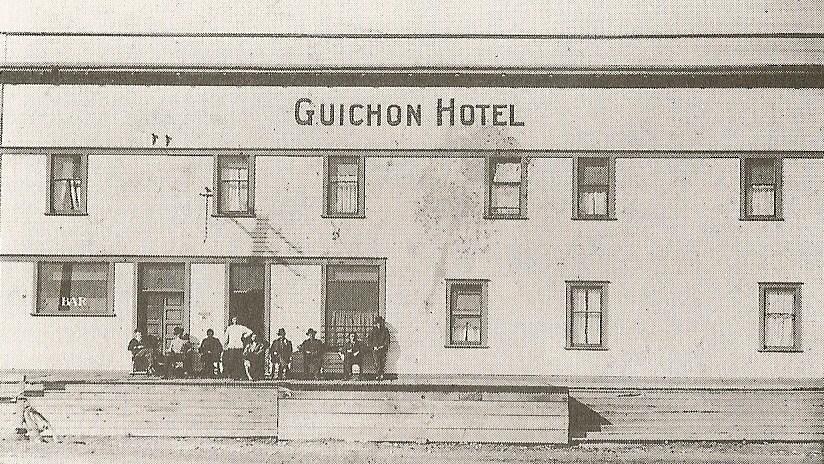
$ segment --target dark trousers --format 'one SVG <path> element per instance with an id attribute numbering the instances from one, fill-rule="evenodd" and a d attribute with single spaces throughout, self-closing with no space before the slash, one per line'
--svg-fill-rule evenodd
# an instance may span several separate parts
<path id="1" fill-rule="evenodd" d="M 243 359 L 243 349 L 226 349 L 223 353 L 223 358 L 224 376 L 237 380 L 246 379 L 245 369 Z"/>
<path id="2" fill-rule="evenodd" d="M 372 350 L 376 370 L 377 378 L 383 378 L 385 371 L 386 358 L 387 354 L 387 350 Z"/>
<path id="3" fill-rule="evenodd" d="M 351 378 L 353 374 L 352 371 L 352 366 L 356 364 L 360 367 L 362 373 L 363 367 L 362 360 L 361 356 L 348 356 L 344 355 L 343 363 L 344 367 L 344 374 L 345 378 Z"/>
<path id="4" fill-rule="evenodd" d="M 288 372 L 289 365 L 290 359 L 278 356 L 272 358 L 273 364 L 277 366 L 277 371 L 276 373 L 277 379 L 285 379 Z"/>
<path id="5" fill-rule="evenodd" d="M 249 380 L 259 380 L 263 378 L 265 371 L 264 359 L 259 356 L 253 356 L 245 360 L 249 362 L 248 372 L 248 376 Z"/>
<path id="6" fill-rule="evenodd" d="M 135 371 L 151 371 L 154 367 L 154 355 L 153 351 L 147 348 L 144 348 L 139 350 L 133 354 L 133 367 Z"/>
<path id="7" fill-rule="evenodd" d="M 174 378 L 180 376 L 185 376 L 191 373 L 191 357 L 189 353 L 169 353 L 166 357 L 166 373 L 168 378 Z M 178 363 L 182 366 L 178 369 Z"/>
<path id="8" fill-rule="evenodd" d="M 200 376 L 206 378 L 214 378 L 219 370 L 217 363 L 219 362 L 219 355 L 212 354 L 208 353 L 203 353 L 201 359 L 203 362 L 203 366 L 200 373 Z"/>
<path id="9" fill-rule="evenodd" d="M 322 356 L 310 356 L 304 355 L 304 373 L 307 378 L 318 380 L 320 379 L 320 374 L 322 362 Z"/>

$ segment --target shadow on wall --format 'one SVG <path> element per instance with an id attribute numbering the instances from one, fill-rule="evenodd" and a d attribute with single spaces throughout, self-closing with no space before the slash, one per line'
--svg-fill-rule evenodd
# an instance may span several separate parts
<path id="1" fill-rule="evenodd" d="M 272 238 L 275 238 L 286 246 L 289 250 L 289 252 L 298 255 L 303 255 L 303 250 L 296 244 L 290 240 L 279 230 L 271 226 L 268 216 L 257 215 L 255 218 L 255 224 L 252 230 L 244 226 L 241 222 L 234 218 L 231 218 L 232 222 L 249 237 L 252 239 L 252 254 L 258 254 L 271 255 L 275 254 L 271 247 L 270 242 Z"/>
<path id="2" fill-rule="evenodd" d="M 569 399 L 569 435 L 570 439 L 578 439 L 585 438 L 587 432 L 600 432 L 603 425 L 610 425 L 611 423 L 594 410 L 570 396 Z"/>

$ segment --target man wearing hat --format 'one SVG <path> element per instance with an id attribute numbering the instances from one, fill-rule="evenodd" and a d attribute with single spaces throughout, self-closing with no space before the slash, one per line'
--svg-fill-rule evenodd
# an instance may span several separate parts
<path id="1" fill-rule="evenodd" d="M 286 378 L 290 363 L 293 349 L 292 344 L 286 337 L 286 332 L 284 328 L 280 328 L 277 333 L 278 337 L 271 345 L 270 350 L 270 357 L 273 366 L 277 366 L 277 379 L 282 380 Z"/>
<path id="2" fill-rule="evenodd" d="M 367 339 L 367 345 L 372 348 L 372 353 L 376 369 L 377 380 L 384 380 L 385 371 L 386 357 L 390 341 L 390 335 L 388 329 L 386 328 L 384 319 L 380 316 L 374 317 L 374 325 Z"/>
<path id="3" fill-rule="evenodd" d="M 320 374 L 324 351 L 323 342 L 315 338 L 316 332 L 313 328 L 309 328 L 306 334 L 308 338 L 302 342 L 298 349 L 303 354 L 304 364 L 304 372 L 307 377 L 316 380 L 320 380 Z"/>

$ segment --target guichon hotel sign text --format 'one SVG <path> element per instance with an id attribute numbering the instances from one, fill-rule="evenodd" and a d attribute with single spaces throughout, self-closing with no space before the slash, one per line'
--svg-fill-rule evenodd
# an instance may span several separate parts
<path id="1" fill-rule="evenodd" d="M 424 106 L 420 104 L 341 103 L 314 102 L 311 98 L 300 98 L 294 104 L 294 118 L 298 125 L 355 126 L 379 126 L 383 125 L 394 126 L 420 126 L 430 117 L 433 125 L 441 126 L 524 126 L 524 122 L 517 119 L 516 105 L 509 103 L 456 102 L 455 98 L 443 99 L 439 97 L 431 107 L 433 112 L 427 113 L 423 111 Z"/>

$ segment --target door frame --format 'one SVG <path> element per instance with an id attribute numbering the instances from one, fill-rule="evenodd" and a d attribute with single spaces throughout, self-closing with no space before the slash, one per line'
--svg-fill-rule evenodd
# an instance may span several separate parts
<path id="1" fill-rule="evenodd" d="M 256 258 L 235 258 L 225 260 L 224 285 L 224 329 L 229 326 L 230 318 L 231 278 L 231 265 L 236 264 L 263 266 L 264 270 L 264 277 L 263 294 L 264 292 L 263 308 L 264 334 L 257 334 L 264 337 L 268 341 L 270 330 L 271 332 L 270 301 L 271 297 L 270 293 L 271 267 L 271 260 Z"/>
<path id="2" fill-rule="evenodd" d="M 183 300 L 182 311 L 183 309 L 183 327 L 186 333 L 190 333 L 190 305 L 191 283 L 191 267 L 192 261 L 188 260 L 157 260 L 145 261 L 139 260 L 134 262 L 133 279 L 133 300 L 132 323 L 132 331 L 136 330 L 138 326 L 138 312 L 140 309 L 140 295 L 141 291 L 140 280 L 140 275 L 141 267 L 145 264 L 184 264 L 184 277 Z"/>
<path id="3" fill-rule="evenodd" d="M 329 267 L 340 266 L 361 266 L 376 267 L 378 274 L 378 283 L 377 288 L 378 296 L 377 300 L 378 304 L 377 313 L 378 316 L 385 317 L 385 296 L 386 260 L 344 259 L 332 259 L 322 263 L 322 289 L 321 293 L 323 324 L 323 332 L 324 340 L 328 342 L 328 335 L 327 330 L 329 326 L 328 313 L 328 301 Z"/>
<path id="4" fill-rule="evenodd" d="M 141 263 L 181 263 L 185 265 L 184 316 L 184 329 L 190 333 L 191 295 L 191 286 L 192 264 L 224 264 L 224 329 L 228 325 L 229 319 L 230 263 L 262 264 L 265 270 L 264 283 L 264 322 L 267 331 L 271 332 L 271 266 L 276 264 L 285 265 L 300 265 L 315 264 L 321 266 L 321 283 L 319 303 L 317 309 L 323 317 L 324 327 L 326 323 L 326 285 L 328 265 L 342 264 L 363 265 L 375 265 L 380 267 L 379 282 L 379 315 L 386 316 L 387 257 L 350 257 L 346 258 L 336 257 L 328 258 L 324 257 L 274 256 L 189 256 L 185 255 L 175 256 L 113 256 L 86 256 L 78 261 L 106 260 L 116 263 L 133 263 L 132 330 L 137 329 L 137 310 L 140 291 L 139 276 Z"/>

